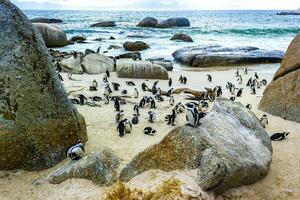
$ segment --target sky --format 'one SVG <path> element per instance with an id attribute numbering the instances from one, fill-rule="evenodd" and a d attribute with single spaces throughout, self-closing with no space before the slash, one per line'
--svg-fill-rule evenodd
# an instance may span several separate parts
<path id="1" fill-rule="evenodd" d="M 61 10 L 59 9 L 68 10 L 136 10 L 292 10 L 296 9 L 300 7 L 300 0 L 10 0 L 22 9 L 40 9 L 45 10 L 54 9 Z"/>

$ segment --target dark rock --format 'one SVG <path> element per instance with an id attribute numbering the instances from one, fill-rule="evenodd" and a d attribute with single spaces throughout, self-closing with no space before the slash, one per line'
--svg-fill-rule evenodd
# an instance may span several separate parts
<path id="1" fill-rule="evenodd" d="M 72 42 L 82 43 L 83 42 L 87 39 L 86 38 L 85 36 L 79 36 L 81 35 L 77 36 L 73 36 L 70 40 Z"/>
<path id="2" fill-rule="evenodd" d="M 150 17 L 148 17 L 144 18 L 142 21 L 141 20 L 137 26 L 142 27 L 156 27 L 158 23 L 158 20 L 154 18 Z"/>
<path id="3" fill-rule="evenodd" d="M 59 19 L 49 18 L 51 19 L 47 18 L 33 18 L 35 19 L 31 19 L 29 20 L 33 23 L 63 23 L 63 21 Z"/>
<path id="4" fill-rule="evenodd" d="M 97 53 L 95 51 L 90 49 L 86 49 L 85 51 L 85 55 L 93 53 Z"/>
<path id="5" fill-rule="evenodd" d="M 141 60 L 141 53 L 139 52 L 135 52 L 131 53 L 128 53 L 122 54 L 118 56 L 114 57 L 117 59 L 124 59 L 128 58 L 132 59 Z"/>
<path id="6" fill-rule="evenodd" d="M 190 25 L 190 23 L 188 19 L 186 18 L 169 18 L 169 19 L 159 22 L 157 26 L 159 28 L 163 28 L 180 27 L 189 27 Z"/>
<path id="7" fill-rule="evenodd" d="M 92 25 L 90 26 L 92 27 L 115 27 L 116 26 L 115 22 L 111 21 L 105 21 L 103 22 L 96 23 Z"/>
<path id="8" fill-rule="evenodd" d="M 242 47 L 230 48 L 224 47 L 217 45 L 211 45 L 213 46 L 199 47 L 188 47 L 180 49 L 176 51 L 172 54 L 176 61 L 183 64 L 194 67 L 202 67 L 225 66 L 243 65 L 250 64 L 257 64 L 276 63 L 280 63 L 283 57 L 284 52 L 280 51 L 272 51 L 260 49 L 256 47 Z"/>
<path id="9" fill-rule="evenodd" d="M 300 7 L 299 9 L 291 11 L 286 11 L 278 13 L 276 14 L 279 15 L 300 15 Z"/>
<path id="10" fill-rule="evenodd" d="M 215 103 L 211 111 L 206 117 L 201 120 L 201 126 L 197 128 L 186 126 L 176 128 L 169 133 L 161 142 L 148 148 L 134 157 L 132 161 L 125 166 L 119 177 L 121 181 L 129 181 L 134 177 L 148 170 L 155 169 L 159 169 L 165 171 L 181 170 L 186 169 L 190 170 L 197 169 L 197 182 L 203 190 L 217 193 L 221 193 L 229 189 L 243 185 L 253 184 L 267 175 L 272 159 L 272 149 L 271 142 L 267 133 L 261 125 L 259 120 L 254 114 L 241 104 L 225 99 L 218 99 Z"/>
<path id="11" fill-rule="evenodd" d="M 150 61 L 154 64 L 159 65 L 166 69 L 168 71 L 173 71 L 173 67 L 174 69 L 172 62 L 162 61 Z"/>
<path id="12" fill-rule="evenodd" d="M 69 101 L 63 86 L 58 78 L 51 60 L 40 33 L 38 33 L 29 20 L 18 8 L 8 1 L 1 0 L 0 5 L 0 105 L 0 170 L 24 169 L 27 170 L 40 170 L 54 166 L 63 159 L 65 158 L 65 152 L 68 147 L 80 140 L 85 144 L 87 140 L 85 119 L 80 115 L 76 109 Z"/>
<path id="13" fill-rule="evenodd" d="M 108 50 L 117 49 L 121 49 L 122 47 L 115 45 L 110 45 L 108 48 Z"/>
<path id="14" fill-rule="evenodd" d="M 138 41 L 134 42 L 125 42 L 123 45 L 124 48 L 129 51 L 142 51 L 147 49 L 150 48 L 147 44 L 141 41 Z"/>
<path id="15" fill-rule="evenodd" d="M 193 42 L 193 38 L 192 40 L 191 36 L 184 34 L 176 34 L 169 40 L 180 40 L 186 42 Z"/>

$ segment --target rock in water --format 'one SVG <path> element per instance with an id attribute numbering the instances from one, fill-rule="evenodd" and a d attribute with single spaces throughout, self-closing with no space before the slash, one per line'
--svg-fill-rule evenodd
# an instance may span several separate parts
<path id="1" fill-rule="evenodd" d="M 124 48 L 129 51 L 142 51 L 147 49 L 150 48 L 147 44 L 141 41 L 138 41 L 134 42 L 125 42 L 123 45 Z"/>
<path id="2" fill-rule="evenodd" d="M 71 43 L 67 40 L 67 37 L 64 31 L 58 27 L 50 24 L 42 23 L 33 23 L 34 25 L 39 31 L 40 32 L 47 47 L 62 47 L 67 45 Z"/>
<path id="3" fill-rule="evenodd" d="M 109 71 L 114 71 L 114 63 L 113 59 L 101 54 L 97 54 L 91 53 L 87 55 L 86 55 L 83 60 L 82 65 L 84 72 L 88 74 L 96 74 L 105 73 L 107 69 Z"/>
<path id="4" fill-rule="evenodd" d="M 166 20 L 162 21 L 158 23 L 157 28 L 163 28 L 180 27 L 189 27 L 190 25 L 190 23 L 188 19 L 186 18 L 180 17 L 176 17 L 174 18 L 170 18 Z"/>
<path id="5" fill-rule="evenodd" d="M 52 18 L 48 19 L 50 18 L 33 18 L 35 19 L 31 19 L 29 20 L 33 23 L 50 23 L 48 24 L 53 23 L 63 23 L 63 21 L 59 19 Z"/>
<path id="6" fill-rule="evenodd" d="M 281 62 L 283 57 L 284 53 L 280 51 L 271 51 L 260 49 L 256 47 L 237 47 L 233 48 L 223 47 L 219 45 L 214 45 L 210 46 L 202 47 L 204 46 L 187 47 L 180 49 L 176 51 L 172 54 L 176 61 L 189 66 L 196 67 L 202 67 L 225 66 L 241 65 L 250 64 L 256 64 L 277 63 Z"/>
<path id="7" fill-rule="evenodd" d="M 265 89 L 263 97 L 260 102 L 259 109 L 269 113 L 283 118 L 289 120 L 293 121 L 300 122 L 300 32 L 291 43 L 289 47 L 281 64 L 281 66 L 275 74 L 272 82 Z"/>
<path id="8" fill-rule="evenodd" d="M 124 181 L 128 181 L 137 175 L 151 169 L 158 169 L 166 171 L 185 169 L 197 169 L 198 173 L 197 181 L 203 190 L 219 193 L 231 188 L 254 183 L 264 177 L 267 173 L 272 160 L 272 149 L 271 142 L 268 135 L 260 124 L 259 120 L 254 114 L 241 104 L 225 99 L 218 99 L 215 103 L 211 111 L 206 117 L 202 119 L 200 127 L 196 128 L 185 126 L 177 128 L 172 131 L 159 143 L 148 148 L 134 157 L 132 161 L 125 166 L 120 175 L 120 180 Z"/>
<path id="9" fill-rule="evenodd" d="M 23 169 L 28 170 L 39 170 L 52 167 L 64 158 L 66 149 L 80 139 L 84 144 L 87 140 L 85 120 L 70 103 L 63 87 L 56 74 L 49 55 L 41 37 L 29 20 L 18 8 L 8 1 L 4 0 L 0 0 L 0 75 L 0 169 L 1 170 Z"/>
<path id="10" fill-rule="evenodd" d="M 148 17 L 144 18 L 142 21 L 141 20 L 137 26 L 142 27 L 153 27 L 153 28 L 157 26 L 158 22 L 158 20 L 152 17 Z"/>
<path id="11" fill-rule="evenodd" d="M 90 26 L 92 27 L 115 27 L 116 26 L 115 22 L 111 21 L 105 21 L 103 22 L 96 23 L 92 25 Z"/>
<path id="12" fill-rule="evenodd" d="M 152 62 L 146 61 L 135 61 L 123 59 L 119 60 L 117 60 L 117 74 L 119 78 L 127 78 L 148 79 L 161 79 L 166 80 L 169 78 L 167 70 L 163 67 L 159 65 L 155 64 L 150 63 Z"/>
<path id="13" fill-rule="evenodd" d="M 96 152 L 92 152 L 88 154 L 81 159 L 77 161 L 72 161 L 61 167 L 46 177 L 44 181 L 43 179 L 37 181 L 37 183 L 48 182 L 52 184 L 60 184 L 68 179 L 77 178 L 81 178 L 89 180 L 99 185 L 108 186 L 115 182 L 118 178 L 116 169 L 118 168 L 119 164 L 119 159 L 112 150 L 108 149 L 104 149 L 104 150 Z"/>
<path id="14" fill-rule="evenodd" d="M 176 34 L 169 40 L 179 40 L 187 42 L 193 42 L 193 38 L 192 40 L 191 36 L 184 34 Z"/>

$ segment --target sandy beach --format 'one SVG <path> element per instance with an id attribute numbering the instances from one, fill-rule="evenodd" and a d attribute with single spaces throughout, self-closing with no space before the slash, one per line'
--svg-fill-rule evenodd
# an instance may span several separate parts
<path id="1" fill-rule="evenodd" d="M 290 132 L 288 139 L 278 142 L 273 142 L 273 159 L 269 173 L 264 179 L 252 185 L 232 189 L 217 197 L 202 192 L 193 179 L 196 175 L 194 171 L 177 171 L 173 172 L 151 171 L 146 172 L 136 177 L 127 184 L 131 188 L 137 188 L 145 190 L 151 190 L 164 180 L 175 177 L 181 181 L 183 191 L 199 199 L 295 199 L 300 199 L 300 148 L 299 144 L 300 136 L 300 124 L 269 115 L 269 124 L 265 130 L 270 134 L 277 132 Z M 131 134 L 127 134 L 122 139 L 118 136 L 113 103 L 105 106 L 103 102 L 99 103 L 101 107 L 77 106 L 78 111 L 85 117 L 89 139 L 86 148 L 88 153 L 98 148 L 109 147 L 119 156 L 121 164 L 119 170 L 123 168 L 135 155 L 151 145 L 159 142 L 174 126 L 167 125 L 163 118 L 171 111 L 167 98 L 164 102 L 158 103 L 156 111 L 158 117 L 155 124 L 150 124 L 146 117 L 150 108 L 141 109 L 140 123 L 134 126 Z M 29 172 L 20 170 L 12 171 L 0 171 L 0 200 L 29 199 L 65 199 L 101 199 L 108 188 L 98 186 L 87 180 L 75 179 L 69 180 L 57 185 L 45 184 L 33 186 L 32 182 L 48 174 L 70 160 L 66 159 L 61 163 L 50 169 L 38 172 Z M 238 88 L 244 87 L 243 95 L 236 100 L 245 105 L 249 104 L 253 106 L 252 111 L 260 118 L 264 113 L 257 108 L 265 87 L 258 90 L 256 95 L 251 95 L 249 89 L 245 87 L 246 82 L 254 73 L 255 68 L 249 67 L 249 75 L 243 75 L 244 81 L 241 86 L 236 82 L 235 69 L 223 71 L 180 71 L 170 72 L 169 76 L 173 79 L 174 88 L 186 87 L 197 90 L 204 90 L 204 87 L 214 87 L 219 84 L 223 89 L 223 97 L 230 98 L 229 90 L 225 90 L 226 81 L 234 82 Z M 103 96 L 103 91 L 101 86 L 99 91 L 91 92 L 88 89 L 94 79 L 101 83 L 103 75 L 72 75 L 75 81 L 67 80 L 67 74 L 62 74 L 67 92 L 83 89 L 71 94 L 70 98 L 79 94 L 83 94 L 88 97 L 93 96 Z M 125 113 L 125 117 L 131 118 L 133 111 L 133 105 L 141 98 L 128 98 L 127 104 L 120 107 Z M 127 89 L 129 94 L 133 94 L 134 88 L 126 85 L 125 81 L 130 80 L 117 78 L 116 72 L 111 74 L 110 82 L 120 82 L 121 89 Z M 141 91 L 141 83 L 144 82 L 151 87 L 155 80 L 129 79 L 134 82 L 140 93 L 140 97 L 151 93 Z M 147 126 L 151 126 L 157 130 L 157 134 L 152 137 L 143 134 L 142 129 Z M 176 126 L 183 126 L 186 122 L 184 113 L 178 116 L 176 120 Z M 259 72 L 259 76 L 270 81 L 275 73 L 269 72 Z M 176 103 L 181 102 L 186 103 L 187 94 L 175 95 Z M 178 81 L 180 74 L 188 77 L 187 85 L 181 85 Z M 168 81 L 159 81 L 159 86 L 164 90 L 168 89 Z M 212 75 L 213 81 L 208 83 L 206 76 L 208 73 Z M 118 95 L 121 93 L 113 93 Z"/>

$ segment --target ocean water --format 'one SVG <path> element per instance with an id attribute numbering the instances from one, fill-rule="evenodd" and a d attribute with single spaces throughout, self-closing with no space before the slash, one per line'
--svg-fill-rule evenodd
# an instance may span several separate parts
<path id="1" fill-rule="evenodd" d="M 290 42 L 300 30 L 300 16 L 280 16 L 276 15 L 277 11 L 42 11 L 26 10 L 25 13 L 29 18 L 42 17 L 63 19 L 64 23 L 57 25 L 65 30 L 69 38 L 76 35 L 85 35 L 88 39 L 86 44 L 74 44 L 60 49 L 70 51 L 72 50 L 83 51 L 87 48 L 96 50 L 100 45 L 103 52 L 111 44 L 122 46 L 125 41 L 134 41 L 141 40 L 149 44 L 151 48 L 142 52 L 143 58 L 158 57 L 163 57 L 168 59 L 172 59 L 171 54 L 176 50 L 183 47 L 197 45 L 204 46 L 213 44 L 217 44 L 230 47 L 235 46 L 253 46 L 270 50 L 286 50 Z M 135 27 L 138 22 L 148 16 L 154 17 L 159 20 L 163 20 L 172 17 L 187 17 L 191 23 L 191 27 L 163 29 Z M 169 38 L 176 33 L 185 33 L 191 36 L 195 42 L 192 43 L 178 42 L 170 41 Z M 118 27 L 106 28 L 91 28 L 90 25 L 100 21 L 115 21 Z M 106 55 L 115 55 L 126 52 L 122 49 L 120 50 L 112 50 Z M 97 38 L 103 38 L 103 41 L 92 41 Z M 107 40 L 111 35 L 117 40 Z M 139 36 L 139 38 L 133 38 L 127 36 Z"/>

